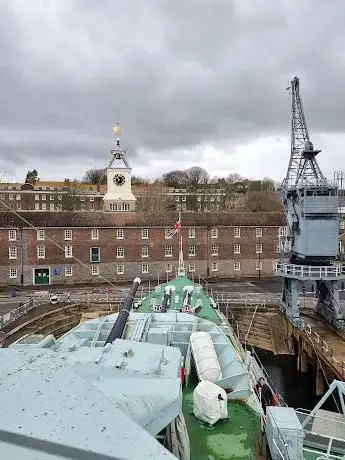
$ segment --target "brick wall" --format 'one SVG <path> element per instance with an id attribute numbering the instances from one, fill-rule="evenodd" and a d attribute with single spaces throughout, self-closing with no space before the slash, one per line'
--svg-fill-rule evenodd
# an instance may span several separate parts
<path id="1" fill-rule="evenodd" d="M 123 227 L 123 239 L 117 238 L 117 228 L 98 228 L 98 239 L 91 239 L 92 228 L 72 227 L 72 240 L 65 240 L 65 228 L 44 228 L 44 240 L 37 241 L 37 231 L 33 229 L 16 229 L 16 241 L 9 241 L 9 228 L 0 228 L 0 283 L 4 286 L 15 284 L 33 285 L 33 269 L 46 268 L 50 270 L 50 285 L 102 282 L 108 280 L 113 282 L 131 280 L 138 275 L 144 279 L 155 279 L 159 276 L 162 280 L 167 276 L 173 276 L 177 266 L 179 251 L 179 236 L 166 240 L 164 227 L 148 227 L 148 239 L 142 239 L 142 227 Z M 272 263 L 276 258 L 275 243 L 278 239 L 279 226 L 264 226 L 260 227 L 248 226 L 220 226 L 216 227 L 202 226 L 195 226 L 195 238 L 190 228 L 182 228 L 184 258 L 187 271 L 194 269 L 194 276 L 240 278 L 261 276 L 265 277 L 272 276 Z M 90 263 L 90 247 L 100 248 L 100 263 Z M 9 259 L 9 246 L 17 246 L 17 259 Z M 65 257 L 65 245 L 71 245 L 74 258 Z M 45 258 L 38 258 L 37 246 L 44 246 Z M 118 257 L 117 250 L 118 246 L 124 248 L 124 257 Z M 166 256 L 166 246 L 172 246 L 172 256 Z M 147 247 L 147 257 L 143 257 L 143 246 Z M 72 270 L 72 276 L 65 276 L 65 270 Z M 257 253 L 257 245 L 262 245 L 262 253 Z M 92 269 L 92 265 L 98 266 L 99 276 L 96 268 Z M 143 273 L 143 269 L 148 268 L 148 273 Z M 262 228 L 262 235 L 258 229 Z M 10 278 L 10 267 L 12 271 Z"/>

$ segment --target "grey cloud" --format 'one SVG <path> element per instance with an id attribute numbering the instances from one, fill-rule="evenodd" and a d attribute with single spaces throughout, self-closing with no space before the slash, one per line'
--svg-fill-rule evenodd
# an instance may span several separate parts
<path id="1" fill-rule="evenodd" d="M 301 86 L 311 132 L 329 131 L 343 132 L 345 121 L 343 97 L 345 80 L 343 57 L 345 3 L 341 0 L 334 0 L 330 6 L 320 0 L 300 2 L 296 0 L 266 1 L 187 0 L 183 2 L 157 1 L 72 0 L 56 0 L 39 5 L 12 0 L 0 4 L 0 159 L 24 158 L 73 157 L 74 161 L 85 156 L 99 161 L 110 147 L 112 126 L 119 120 L 123 126 L 124 139 L 133 157 L 143 149 L 153 155 L 179 148 L 186 149 L 204 142 L 235 145 L 259 136 L 289 134 L 289 98 L 284 89 L 289 79 L 297 73 L 302 77 Z"/>

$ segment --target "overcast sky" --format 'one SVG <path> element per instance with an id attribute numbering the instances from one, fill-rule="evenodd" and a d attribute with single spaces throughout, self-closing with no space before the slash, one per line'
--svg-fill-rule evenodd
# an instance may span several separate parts
<path id="1" fill-rule="evenodd" d="M 207 169 L 211 175 L 225 175 L 236 172 L 247 177 L 258 178 L 268 176 L 280 181 L 285 174 L 289 158 L 290 97 L 285 88 L 294 75 L 301 77 L 301 90 L 312 141 L 324 150 L 318 157 L 325 175 L 332 176 L 334 171 L 344 169 L 345 123 L 345 0 L 339 0 L 176 0 L 0 0 L 0 180 L 23 180 L 28 169 L 36 168 L 42 180 L 80 178 L 89 167 L 103 167 L 107 164 L 112 143 L 111 128 L 118 120 L 123 127 L 123 142 L 129 149 L 129 158 L 135 175 L 150 177 L 175 169 L 198 165 Z"/>

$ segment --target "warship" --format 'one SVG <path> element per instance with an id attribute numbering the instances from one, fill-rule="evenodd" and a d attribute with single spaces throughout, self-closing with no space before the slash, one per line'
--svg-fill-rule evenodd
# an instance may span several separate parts
<path id="1" fill-rule="evenodd" d="M 286 406 L 282 400 L 274 397 L 264 412 L 260 391 L 256 391 L 257 381 L 266 374 L 254 354 L 243 348 L 238 338 L 218 306 L 199 283 L 188 278 L 185 273 L 181 239 L 179 260 L 176 277 L 156 286 L 144 297 L 136 296 L 141 279 L 135 278 L 120 312 L 83 321 L 62 336 L 30 334 L 22 337 L 8 347 L 0 349 L 1 391 L 0 396 L 0 459 L 42 460 L 75 459 L 117 459 L 125 460 L 148 459 L 212 460 L 239 459 L 331 459 L 344 458 L 344 416 L 320 410 L 320 406 L 333 390 L 337 390 L 343 402 L 344 383 L 335 381 L 314 411 L 295 410 Z"/>

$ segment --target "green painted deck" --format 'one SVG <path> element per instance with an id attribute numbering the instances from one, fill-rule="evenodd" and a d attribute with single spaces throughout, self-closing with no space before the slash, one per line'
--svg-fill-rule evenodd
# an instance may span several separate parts
<path id="1" fill-rule="evenodd" d="M 217 324 L 221 322 L 219 318 L 211 304 L 210 298 L 206 294 L 201 286 L 184 276 L 180 276 L 169 282 L 156 286 L 155 290 L 144 299 L 137 311 L 140 312 L 148 313 L 153 311 L 153 305 L 160 305 L 162 302 L 166 286 L 174 286 L 175 290 L 172 295 L 172 300 L 168 311 L 179 311 L 182 307 L 184 293 L 183 290 L 185 286 L 193 286 L 194 288 L 191 299 L 191 307 L 193 308 L 200 304 L 201 306 L 195 314 L 199 317 L 213 322 Z"/>
<path id="2" fill-rule="evenodd" d="M 259 416 L 252 411 L 247 405 L 234 401 L 228 401 L 228 412 L 230 415 L 230 420 L 221 420 L 212 427 L 196 418 L 193 413 L 193 392 L 195 385 L 189 384 L 183 391 L 183 411 L 186 422 L 190 440 L 191 460 L 258 460 L 257 450 L 261 439 L 260 421 Z"/>

